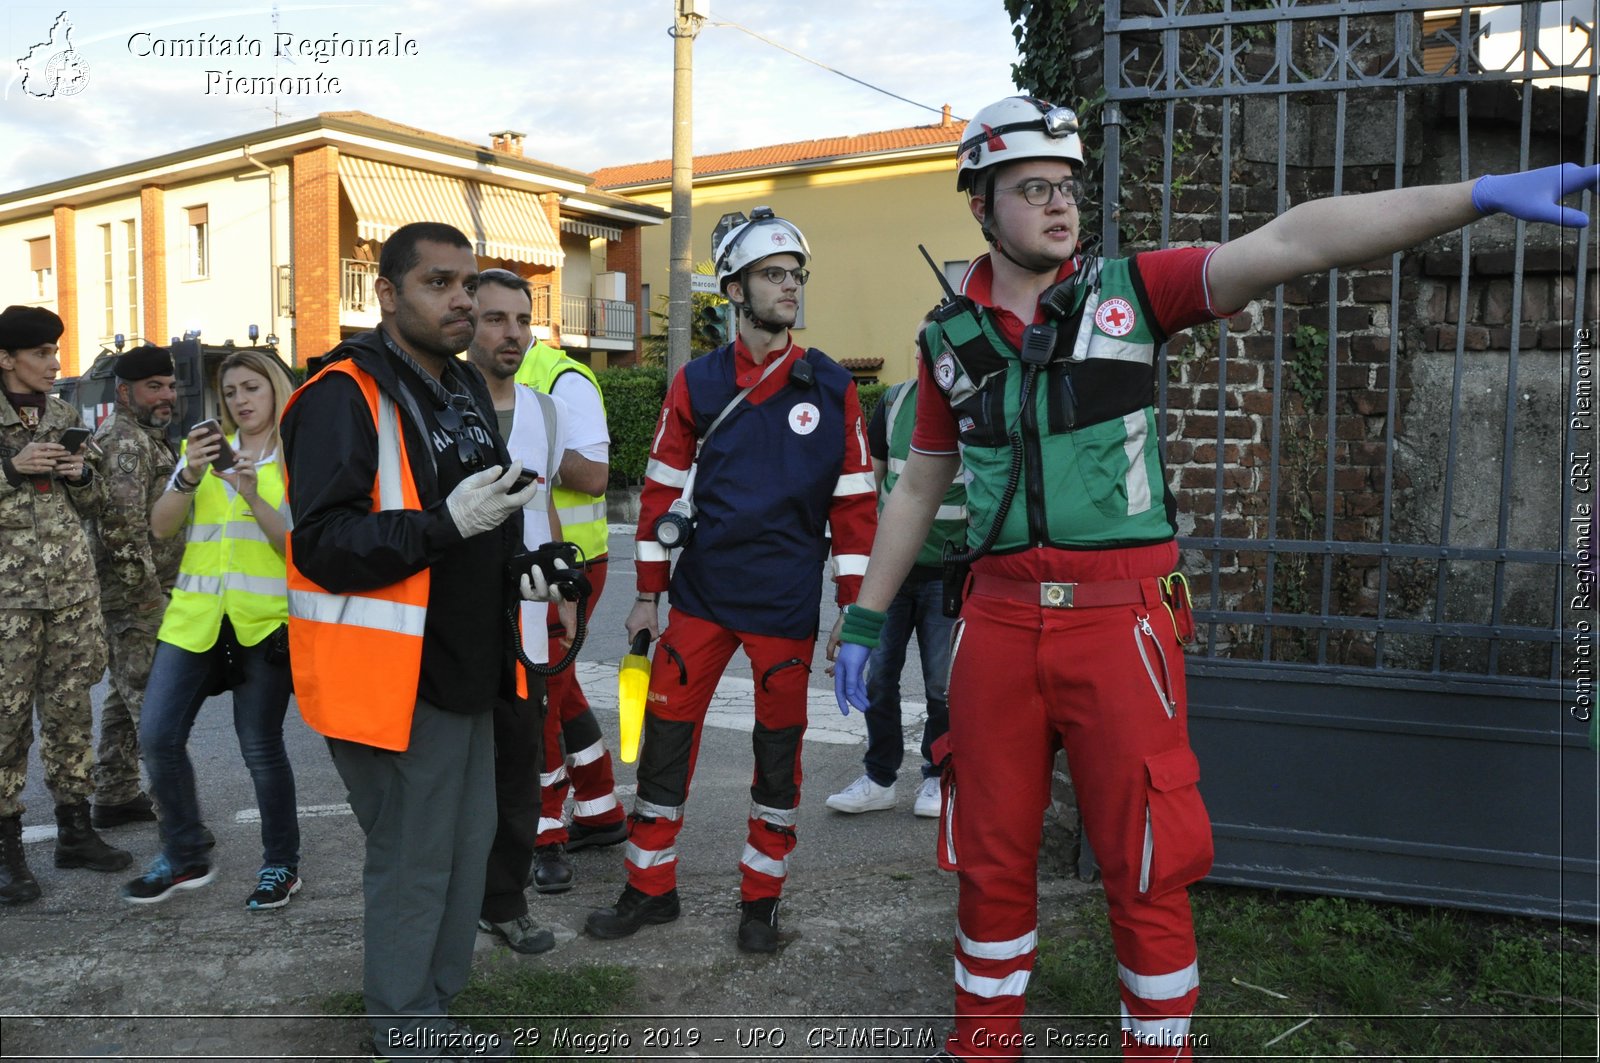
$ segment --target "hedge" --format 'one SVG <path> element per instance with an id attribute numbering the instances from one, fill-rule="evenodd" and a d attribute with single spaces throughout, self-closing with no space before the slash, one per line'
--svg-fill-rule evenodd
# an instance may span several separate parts
<path id="1" fill-rule="evenodd" d="M 610 457 L 611 484 L 618 486 L 642 483 L 652 440 L 665 396 L 667 380 L 665 367 L 656 366 L 630 366 L 600 370 L 596 374 L 603 395 L 611 438 Z"/>

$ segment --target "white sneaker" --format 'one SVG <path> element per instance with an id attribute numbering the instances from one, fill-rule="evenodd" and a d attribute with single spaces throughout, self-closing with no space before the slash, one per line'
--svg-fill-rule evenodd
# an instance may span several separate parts
<path id="1" fill-rule="evenodd" d="M 855 814 L 868 811 L 890 809 L 896 805 L 896 785 L 881 786 L 872 781 L 869 776 L 864 774 L 845 788 L 826 799 L 826 807 L 836 811 Z"/>
<path id="2" fill-rule="evenodd" d="M 941 794 L 940 781 L 938 777 L 932 777 L 923 779 L 913 807 L 914 816 L 928 818 L 936 818 L 940 816 L 941 810 Z"/>

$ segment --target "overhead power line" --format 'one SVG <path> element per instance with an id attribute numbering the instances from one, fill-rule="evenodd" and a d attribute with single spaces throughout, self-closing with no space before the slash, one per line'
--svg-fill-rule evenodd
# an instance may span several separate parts
<path id="1" fill-rule="evenodd" d="M 722 20 L 710 20 L 709 25 L 733 28 L 801 60 L 874 91 L 911 105 L 943 116 L 945 110 L 941 107 L 927 105 L 900 95 L 832 67 L 827 64 L 807 56 L 744 26 L 734 22 Z M 952 115 L 952 121 L 965 122 L 965 118 Z"/>

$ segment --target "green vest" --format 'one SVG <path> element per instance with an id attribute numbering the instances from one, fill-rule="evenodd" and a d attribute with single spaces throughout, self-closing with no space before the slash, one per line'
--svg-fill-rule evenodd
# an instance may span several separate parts
<path id="1" fill-rule="evenodd" d="M 272 548 L 245 500 L 208 469 L 196 492 L 178 578 L 160 627 L 159 639 L 191 652 L 204 652 L 216 644 L 223 615 L 228 616 L 240 645 L 254 646 L 287 621 L 286 561 Z M 258 466 L 258 491 L 264 501 L 287 516 L 284 481 L 277 461 Z"/>
<path id="2" fill-rule="evenodd" d="M 879 400 L 886 404 L 886 431 L 888 446 L 888 471 L 878 495 L 878 507 L 880 515 L 910 455 L 917 400 L 917 382 L 915 378 L 890 386 Z M 957 552 L 966 549 L 967 508 L 963 474 L 958 473 L 942 500 L 929 534 L 916 559 L 915 565 L 937 567 L 942 563 L 944 543 L 952 541 Z"/>
<path id="3" fill-rule="evenodd" d="M 1077 279 L 1047 293 L 1049 322 L 1059 329 L 1055 355 L 1036 375 L 1027 411 L 1021 408 L 1021 388 L 1025 374 L 1017 350 L 1001 336 L 988 311 L 964 299 L 937 313 L 922 335 L 923 355 L 931 359 L 933 379 L 950 402 L 959 432 L 967 485 L 969 546 L 977 546 L 989 536 L 1013 466 L 1009 433 L 1019 433 L 1023 452 L 1017 488 L 992 550 L 1001 553 L 1041 546 L 1088 548 L 1141 545 L 1171 540 L 1177 534 L 1169 510 L 1154 401 L 1154 367 L 1158 335 L 1155 320 L 1132 277 L 1130 261 L 1089 259 Z"/>
<path id="4" fill-rule="evenodd" d="M 604 557 L 608 548 L 606 495 L 589 495 L 558 485 L 553 488 L 552 495 L 562 526 L 563 538 L 578 545 L 587 558 Z M 536 339 L 515 375 L 515 381 L 550 395 L 557 379 L 563 372 L 578 371 L 594 385 L 604 410 L 604 399 L 595 375 L 589 367 Z"/>

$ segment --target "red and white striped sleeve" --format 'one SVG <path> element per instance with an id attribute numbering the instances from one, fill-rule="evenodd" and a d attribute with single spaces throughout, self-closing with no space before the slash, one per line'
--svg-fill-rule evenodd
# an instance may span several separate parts
<path id="1" fill-rule="evenodd" d="M 845 397 L 845 422 L 843 465 L 834 490 L 829 512 L 832 541 L 833 565 L 837 601 L 841 606 L 853 603 L 858 595 L 876 530 L 876 487 L 856 385 L 850 382 Z"/>
<path id="2" fill-rule="evenodd" d="M 669 387 L 651 447 L 640 502 L 640 514 L 636 532 L 636 586 L 641 594 L 667 591 L 670 577 L 669 551 L 657 542 L 654 530 L 655 522 L 681 496 L 696 455 L 696 441 L 691 404 L 684 372 L 680 370 Z"/>

